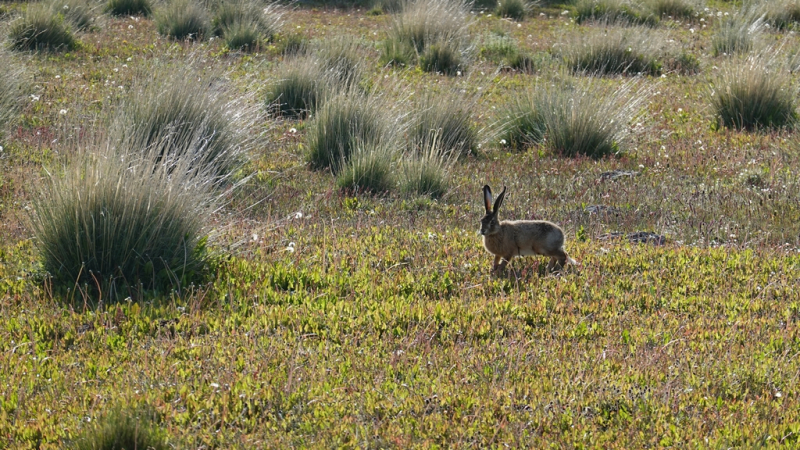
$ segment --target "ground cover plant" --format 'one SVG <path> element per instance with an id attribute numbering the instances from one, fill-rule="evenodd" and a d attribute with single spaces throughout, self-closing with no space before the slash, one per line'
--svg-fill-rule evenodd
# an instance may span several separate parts
<path id="1" fill-rule="evenodd" d="M 748 55 L 714 56 L 712 43 L 717 25 L 742 11 L 740 2 L 705 1 L 691 18 L 662 17 L 653 30 L 663 64 L 660 75 L 591 76 L 570 70 L 558 56 L 559 45 L 606 30 L 603 21 L 574 22 L 576 2 L 543 2 L 522 22 L 496 16 L 493 5 L 469 11 L 464 42 L 478 50 L 459 77 L 423 71 L 413 44 L 409 63 L 388 65 L 377 57 L 405 5 L 381 15 L 366 14 L 373 5 L 300 3 L 284 12 L 282 31 L 250 52 L 235 51 L 221 38 L 181 42 L 159 34 L 155 19 L 141 15 L 110 15 L 94 22 L 70 51 L 11 51 L 21 88 L 0 147 L 0 448 L 100 448 L 104 436 L 151 430 L 156 441 L 135 443 L 165 448 L 796 448 L 800 442 L 800 398 L 797 394 L 800 309 L 800 139 L 793 125 L 744 127 L 722 125 L 713 103 L 725 77 L 764 54 L 762 43 L 782 48 L 760 64 L 778 88 L 753 75 L 755 90 L 789 105 L 796 100 L 797 73 L 782 66 L 800 44 L 800 35 L 770 25 Z M 35 227 L 41 208 L 60 195 L 86 207 L 105 193 L 106 209 L 64 208 L 62 223 L 91 226 L 112 222 L 111 205 L 143 205 L 118 227 L 130 236 L 148 235 L 147 219 L 173 201 L 176 224 L 195 219 L 203 226 L 190 240 L 204 245 L 202 276 L 155 283 L 146 278 L 112 302 L 109 288 L 77 271 L 92 259 L 74 255 L 69 276 L 50 265 Z M 119 133 L 150 121 L 123 122 L 134 102 L 177 104 L 216 97 L 237 136 L 259 137 L 243 143 L 245 157 L 201 186 L 188 176 L 207 165 L 162 153 L 142 165 L 144 145 L 122 160 Z M 542 256 L 515 258 L 505 273 L 490 274 L 492 260 L 478 236 L 483 184 L 508 188 L 504 219 L 549 219 L 566 231 L 565 249 L 580 265 L 551 275 Z M 307 115 L 274 114 L 266 99 L 300 57 L 321 58 L 320 44 L 350 37 L 358 42 L 359 81 L 326 92 Z M 443 150 L 444 127 L 438 114 L 430 117 L 425 146 L 412 145 L 417 115 L 436 108 L 466 115 L 479 140 L 458 158 Z M 221 126 L 202 127 L 205 116 L 186 115 L 166 127 L 165 139 L 188 123 L 205 145 L 213 145 Z M 4 3 L 0 27 L 4 32 L 33 4 Z M 512 47 L 536 60 L 535 72 L 509 69 Z M 693 60 L 696 73 L 675 70 L 671 59 Z M 65 232 L 66 248 L 75 251 L 81 233 Z M 199 213 L 204 188 L 218 200 Z M 112 261 L 97 281 L 127 265 Z M 304 51 L 285 51 L 288 42 L 308 42 Z M 329 151 L 319 165 L 311 156 L 313 148 Z M 189 85 L 177 97 L 168 93 L 171 84 Z M 372 128 L 339 125 L 372 120 Z M 212 18 L 217 3 L 203 3 Z M 505 36 L 497 46 L 485 37 Z"/>

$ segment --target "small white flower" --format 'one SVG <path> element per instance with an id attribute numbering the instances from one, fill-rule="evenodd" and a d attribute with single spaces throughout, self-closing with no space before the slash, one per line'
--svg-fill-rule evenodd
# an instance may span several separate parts
<path id="1" fill-rule="evenodd" d="M 287 251 L 291 253 L 294 253 L 295 251 L 295 243 L 291 241 L 285 249 L 285 251 Z"/>
<path id="2" fill-rule="evenodd" d="M 129 29 L 134 29 L 134 26 L 133 25 L 129 25 L 128 28 Z"/>
<path id="3" fill-rule="evenodd" d="M 56 75 L 55 78 L 55 79 L 59 79 L 62 77 L 60 75 Z"/>
<path id="4" fill-rule="evenodd" d="M 299 211 L 295 213 L 294 218 L 299 219 L 303 218 L 304 216 L 302 212 Z"/>
<path id="5" fill-rule="evenodd" d="M 220 386 L 219 384 L 215 383 L 210 383 L 210 386 L 214 388 L 219 388 Z"/>
<path id="6" fill-rule="evenodd" d="M 507 141 L 505 139 L 501 139 L 500 142 L 503 145 L 507 144 Z"/>
<path id="7" fill-rule="evenodd" d="M 31 94 L 31 98 L 33 102 L 39 101 L 40 97 L 40 96 L 33 94 Z"/>
<path id="8" fill-rule="evenodd" d="M 0 152 L 4 151 L 3 150 L 3 148 L 1 145 L 0 147 Z"/>
<path id="9" fill-rule="evenodd" d="M 132 57 L 129 57 L 125 60 L 129 62 L 132 61 Z"/>
<path id="10" fill-rule="evenodd" d="M 293 134 L 296 133 L 297 133 L 297 129 L 295 128 L 290 128 L 289 132 Z"/>
<path id="11" fill-rule="evenodd" d="M 68 110 L 66 109 L 61 109 L 59 112 L 60 115 L 63 115 L 67 114 Z"/>
<path id="12" fill-rule="evenodd" d="M 252 240 L 254 241 L 258 241 L 258 234 L 254 233 L 252 235 Z"/>

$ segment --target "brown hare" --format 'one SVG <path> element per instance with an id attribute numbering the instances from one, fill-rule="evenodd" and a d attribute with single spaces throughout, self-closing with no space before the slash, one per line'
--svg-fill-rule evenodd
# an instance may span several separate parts
<path id="1" fill-rule="evenodd" d="M 556 267 L 563 268 L 566 263 L 577 265 L 577 262 L 568 256 L 563 247 L 564 241 L 564 234 L 561 228 L 555 224 L 548 221 L 523 220 L 515 221 L 498 221 L 498 211 L 503 201 L 506 191 L 506 186 L 499 195 L 492 210 L 492 194 L 489 186 L 485 185 L 483 189 L 486 214 L 482 219 L 480 232 L 483 237 L 483 242 L 486 249 L 495 256 L 492 271 L 504 270 L 508 262 L 515 256 L 538 255 L 549 256 L 551 259 L 547 266 L 548 271 L 553 271 Z"/>

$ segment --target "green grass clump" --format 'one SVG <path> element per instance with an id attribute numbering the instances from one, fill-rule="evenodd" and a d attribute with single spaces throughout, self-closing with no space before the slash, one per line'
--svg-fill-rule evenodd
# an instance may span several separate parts
<path id="1" fill-rule="evenodd" d="M 592 34 L 585 36 L 582 40 L 575 43 L 563 46 L 564 52 L 562 56 L 567 66 L 574 72 L 584 73 L 596 75 L 621 74 L 635 75 L 639 74 L 656 75 L 660 74 L 662 67 L 658 54 L 652 49 L 649 38 L 645 32 L 612 31 L 602 35 Z"/>
<path id="2" fill-rule="evenodd" d="M 162 154 L 171 158 L 187 157 L 199 164 L 212 167 L 214 172 L 224 178 L 239 165 L 248 146 L 247 127 L 252 126 L 249 109 L 227 98 L 224 87 L 210 75 L 206 76 L 191 75 L 192 68 L 176 69 L 156 66 L 152 68 L 156 75 L 149 79 L 143 78 L 133 86 L 129 95 L 120 107 L 116 120 L 117 133 L 127 139 L 137 139 L 143 150 L 152 146 L 159 147 Z"/>
<path id="3" fill-rule="evenodd" d="M 50 0 L 50 7 L 56 12 L 60 13 L 73 29 L 79 31 L 83 31 L 89 29 L 95 21 L 96 16 L 95 14 L 96 8 L 86 0 Z"/>
<path id="4" fill-rule="evenodd" d="M 576 87 L 554 86 L 540 87 L 521 96 L 507 108 L 505 122 L 502 127 L 507 143 L 518 146 L 532 145 L 543 141 L 553 153 L 568 157 L 583 156 L 597 158 L 621 152 L 620 145 L 626 135 L 626 125 L 638 112 L 648 96 L 646 92 L 633 92 L 637 85 L 635 80 L 612 89 L 595 83 L 589 86 Z"/>
<path id="5" fill-rule="evenodd" d="M 749 19 L 746 15 L 735 15 L 721 20 L 717 23 L 715 32 L 711 41 L 712 52 L 713 56 L 740 54 L 747 53 L 753 48 L 754 42 L 754 38 L 761 30 L 764 22 L 760 18 L 753 20 Z"/>
<path id="6" fill-rule="evenodd" d="M 459 49 L 452 46 L 447 41 L 439 42 L 427 46 L 424 52 L 420 57 L 420 66 L 424 72 L 428 72 L 441 73 L 447 75 L 456 75 L 463 69 L 464 63 Z"/>
<path id="7" fill-rule="evenodd" d="M 211 26 L 215 35 L 223 37 L 228 48 L 235 50 L 246 50 L 251 51 L 259 48 L 261 43 L 271 41 L 279 31 L 282 24 L 284 9 L 279 5 L 273 3 L 266 6 L 258 2 L 250 0 L 234 0 L 217 2 L 211 22 Z"/>
<path id="8" fill-rule="evenodd" d="M 130 410 L 117 405 L 91 424 L 80 434 L 72 448 L 76 450 L 123 450 L 132 449 L 165 450 L 170 448 L 166 443 L 165 434 L 154 426 L 156 414 L 151 408 L 143 407 L 134 408 Z"/>
<path id="9" fill-rule="evenodd" d="M 387 66 L 389 65 L 403 67 L 413 64 L 416 58 L 415 50 L 413 46 L 409 43 L 396 37 L 389 37 L 380 43 L 381 53 L 380 62 L 382 66 Z"/>
<path id="10" fill-rule="evenodd" d="M 774 0 L 763 2 L 759 5 L 767 23 L 779 30 L 791 28 L 800 22 L 800 0 Z"/>
<path id="11" fill-rule="evenodd" d="M 463 0 L 406 0 L 402 11 L 391 16 L 387 42 L 383 46 L 382 62 L 386 64 L 395 61 L 403 61 L 406 57 L 420 55 L 420 61 L 425 71 L 434 71 L 452 74 L 465 65 L 466 60 L 471 48 L 468 26 L 470 19 L 470 4 Z"/>
<path id="12" fill-rule="evenodd" d="M 343 87 L 357 84 L 364 72 L 364 61 L 368 58 L 365 54 L 366 50 L 359 39 L 348 35 L 343 35 L 317 42 L 314 52 L 321 64 L 329 80 Z"/>
<path id="13" fill-rule="evenodd" d="M 55 286 L 65 291 L 80 292 L 98 300 L 113 301 L 130 296 L 139 298 L 146 293 L 158 295 L 180 290 L 190 283 L 198 281 L 206 262 L 204 227 L 213 198 L 210 192 L 210 174 L 194 166 L 189 158 L 177 159 L 163 158 L 159 146 L 141 148 L 141 139 L 130 139 L 81 149 L 62 175 L 53 175 L 46 182 L 41 195 L 34 200 L 33 226 L 45 270 L 51 275 Z"/>
<path id="14" fill-rule="evenodd" d="M 297 33 L 291 33 L 285 35 L 279 36 L 277 43 L 280 53 L 285 56 L 297 56 L 305 54 L 309 48 L 309 39 L 304 35 Z"/>
<path id="15" fill-rule="evenodd" d="M 506 63 L 520 54 L 519 48 L 515 39 L 509 36 L 499 35 L 491 33 L 483 37 L 479 50 L 479 56 L 484 58 L 496 64 L 501 64 Z"/>
<path id="16" fill-rule="evenodd" d="M 132 15 L 150 16 L 153 11 L 152 1 L 148 0 L 108 0 L 106 7 L 106 9 L 110 14 L 115 16 Z"/>
<path id="17" fill-rule="evenodd" d="M 206 10 L 200 3 L 190 0 L 173 0 L 161 11 L 156 16 L 156 26 L 159 33 L 165 36 L 178 40 L 202 40 L 208 35 L 211 28 L 211 24 Z"/>
<path id="18" fill-rule="evenodd" d="M 296 119 L 303 119 L 316 110 L 323 98 L 328 88 L 327 84 L 318 61 L 315 57 L 303 57 L 287 62 L 278 74 L 279 80 L 273 85 L 266 98 L 267 105 L 276 113 L 283 116 Z"/>
<path id="19" fill-rule="evenodd" d="M 589 21 L 593 22 L 614 23 L 653 26 L 657 25 L 659 20 L 657 16 L 644 8 L 640 4 L 624 0 L 579 0 L 576 5 L 575 14 L 575 19 L 577 23 L 581 24 Z"/>
<path id="20" fill-rule="evenodd" d="M 797 118 L 796 107 L 797 109 L 796 94 L 791 88 L 789 77 L 784 71 L 776 70 L 761 58 L 753 57 L 744 62 L 731 63 L 724 66 L 714 85 L 712 104 L 719 125 L 728 128 L 751 130 L 785 127 L 794 124 Z"/>
<path id="21" fill-rule="evenodd" d="M 308 128 L 309 150 L 306 158 L 314 170 L 330 169 L 335 175 L 348 162 L 357 145 L 367 148 L 374 148 L 381 144 L 388 144 L 390 132 L 384 112 L 374 98 L 355 92 L 343 92 L 326 101 Z"/>
<path id="22" fill-rule="evenodd" d="M 499 1 L 495 9 L 495 14 L 501 17 L 510 18 L 521 22 L 529 12 L 530 7 L 526 1 L 527 0 L 499 0 Z"/>
<path id="23" fill-rule="evenodd" d="M 434 198 L 441 198 L 447 191 L 449 187 L 449 179 L 454 160 L 451 155 L 441 151 L 441 147 L 434 140 L 430 145 L 418 151 L 407 153 L 400 162 L 400 188 L 403 193 L 417 195 L 424 195 Z"/>
<path id="24" fill-rule="evenodd" d="M 658 17 L 671 17 L 675 19 L 690 19 L 696 15 L 699 5 L 695 0 L 648 0 L 646 3 L 647 7 Z"/>
<path id="25" fill-rule="evenodd" d="M 25 73 L 23 67 L 16 62 L 11 54 L 4 49 L 0 49 L 0 64 L 4 69 L 0 71 L 0 137 L 2 137 L 3 132 L 10 123 L 15 119 L 21 108 L 23 93 L 22 87 Z"/>
<path id="26" fill-rule="evenodd" d="M 472 120 L 472 110 L 475 104 L 474 100 L 467 99 L 462 95 L 450 94 L 448 95 L 429 95 L 423 98 L 411 120 L 411 125 L 409 133 L 411 149 L 417 152 L 428 151 L 432 148 L 447 155 L 452 155 L 456 158 L 477 153 L 478 135 Z"/>
<path id="27" fill-rule="evenodd" d="M 376 194 L 386 193 L 394 188 L 395 184 L 393 167 L 395 159 L 391 148 L 384 144 L 356 142 L 347 160 L 341 162 L 339 171 L 336 177 L 337 186 L 343 190 Z"/>
<path id="28" fill-rule="evenodd" d="M 76 47 L 78 43 L 63 15 L 53 10 L 49 5 L 31 4 L 20 17 L 13 21 L 9 28 L 9 39 L 11 48 L 17 50 L 45 50 L 49 51 L 70 50 Z"/>

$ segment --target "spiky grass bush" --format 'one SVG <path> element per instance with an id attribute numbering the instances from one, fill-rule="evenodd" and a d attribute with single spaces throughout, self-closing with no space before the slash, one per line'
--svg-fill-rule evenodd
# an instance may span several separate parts
<path id="1" fill-rule="evenodd" d="M 246 153 L 252 140 L 247 133 L 253 125 L 255 115 L 249 106 L 235 98 L 230 98 L 223 84 L 217 80 L 217 73 L 193 76 L 190 60 L 185 67 L 175 68 L 157 65 L 149 68 L 155 75 L 148 78 L 145 74 L 133 85 L 128 96 L 119 107 L 114 126 L 116 132 L 126 138 L 139 140 L 142 148 L 156 146 L 165 156 L 174 157 L 191 156 L 197 164 L 213 166 L 219 177 L 224 177 L 238 167 Z"/>
<path id="2" fill-rule="evenodd" d="M 793 27 L 800 22 L 800 0 L 774 0 L 772 1 L 765 1 L 760 3 L 760 12 L 764 15 L 766 22 L 777 29 L 781 30 Z"/>
<path id="3" fill-rule="evenodd" d="M 341 169 L 336 176 L 336 182 L 339 189 L 378 194 L 385 193 L 393 189 L 395 185 L 394 172 L 393 167 L 395 158 L 393 149 L 386 144 L 373 142 L 367 143 L 359 141 L 354 144 L 352 151 L 347 159 L 342 161 L 340 165 Z"/>
<path id="4" fill-rule="evenodd" d="M 619 74 L 633 75 L 638 74 L 656 75 L 660 74 L 662 66 L 658 53 L 652 44 L 649 34 L 643 30 L 611 30 L 601 36 L 595 33 L 588 34 L 578 41 L 561 46 L 563 50 L 562 55 L 566 65 L 574 72 L 588 73 L 596 75 Z"/>
<path id="5" fill-rule="evenodd" d="M 295 59 L 288 62 L 283 66 L 278 74 L 278 80 L 271 88 L 266 97 L 266 103 L 273 112 L 286 117 L 297 119 L 303 119 L 316 110 L 328 90 L 328 84 L 319 62 L 316 57 L 308 56 Z"/>
<path id="6" fill-rule="evenodd" d="M 133 449 L 166 450 L 170 447 L 166 444 L 164 433 L 155 426 L 156 414 L 152 409 L 144 406 L 128 409 L 118 405 L 112 408 L 92 424 L 88 426 L 78 437 L 72 449 L 77 450 L 112 450 Z"/>
<path id="7" fill-rule="evenodd" d="M 746 53 L 752 50 L 755 38 L 759 35 L 763 28 L 764 23 L 762 18 L 758 17 L 754 19 L 748 12 L 744 11 L 721 20 L 717 22 L 716 28 L 711 41 L 712 52 L 713 56 L 740 54 Z"/>
<path id="8" fill-rule="evenodd" d="M 452 155 L 456 158 L 476 153 L 478 144 L 478 134 L 472 119 L 472 110 L 475 104 L 475 100 L 456 94 L 443 95 L 428 95 L 421 100 L 415 112 L 412 116 L 409 133 L 411 150 L 418 152 L 428 151 L 432 148 L 447 155 Z"/>
<path id="9" fill-rule="evenodd" d="M 309 43 L 309 39 L 304 35 L 296 33 L 293 33 L 285 35 L 279 37 L 278 45 L 280 50 L 280 53 L 285 56 L 297 56 L 305 54 L 308 50 L 310 46 Z"/>
<path id="10" fill-rule="evenodd" d="M 49 4 L 53 11 L 57 12 L 63 16 L 65 20 L 74 30 L 81 31 L 89 29 L 95 21 L 97 7 L 91 4 L 86 0 L 50 0 Z"/>
<path id="11" fill-rule="evenodd" d="M 419 59 L 420 65 L 423 71 L 428 72 L 441 73 L 447 75 L 455 75 L 465 69 L 465 65 L 460 50 L 447 41 L 440 42 L 431 44 L 426 47 Z"/>
<path id="12" fill-rule="evenodd" d="M 23 93 L 22 88 L 24 80 L 25 72 L 22 66 L 17 63 L 12 55 L 4 49 L 0 48 L 0 66 L 4 68 L 0 73 L 0 138 L 3 138 L 3 132 L 6 128 L 14 119 L 17 115 L 21 106 Z"/>
<path id="13" fill-rule="evenodd" d="M 426 195 L 432 198 L 440 198 L 448 191 L 450 174 L 455 159 L 452 155 L 441 151 L 441 147 L 434 141 L 428 146 L 418 151 L 406 153 L 400 162 L 400 190 L 407 194 Z"/>
<path id="14" fill-rule="evenodd" d="M 314 53 L 322 65 L 328 79 L 343 87 L 354 85 L 360 81 L 364 71 L 364 62 L 367 58 L 366 53 L 366 48 L 358 38 L 347 35 L 343 35 L 316 42 Z"/>
<path id="15" fill-rule="evenodd" d="M 675 19 L 689 19 L 695 16 L 702 6 L 697 0 L 647 0 L 645 3 L 646 7 L 650 9 L 655 16 L 660 17 L 671 17 Z"/>
<path id="16" fill-rule="evenodd" d="M 493 33 L 482 36 L 478 55 L 496 64 L 506 63 L 515 58 L 521 53 L 515 39 L 509 36 L 499 35 Z"/>
<path id="17" fill-rule="evenodd" d="M 206 264 L 205 241 L 205 224 L 213 203 L 213 174 L 204 167 L 192 163 L 192 158 L 164 158 L 160 146 L 140 147 L 142 139 L 128 139 L 121 141 L 110 139 L 107 144 L 81 148 L 62 174 L 53 174 L 47 181 L 40 196 L 34 200 L 32 222 L 44 267 L 52 277 L 55 286 L 65 290 L 76 289 L 99 301 L 113 301 L 130 296 L 138 298 L 148 293 L 157 295 L 177 291 L 198 279 Z M 181 146 L 200 149 L 199 138 L 195 135 L 188 137 L 197 143 L 179 142 Z"/>
<path id="18" fill-rule="evenodd" d="M 153 11 L 153 6 L 151 0 L 108 0 L 106 7 L 106 9 L 110 14 L 115 16 L 138 15 L 144 16 L 146 17 L 151 15 Z"/>
<path id="19" fill-rule="evenodd" d="M 347 91 L 336 95 L 325 102 L 308 128 L 308 149 L 307 159 L 313 169 L 319 170 L 328 169 L 337 175 L 343 164 L 348 162 L 357 145 L 367 148 L 376 148 L 380 145 L 389 145 L 393 135 L 387 115 L 387 110 L 373 97 L 353 91 Z"/>
<path id="20" fill-rule="evenodd" d="M 714 84 L 712 103 L 718 125 L 736 129 L 753 130 L 784 127 L 794 124 L 797 118 L 796 94 L 791 87 L 788 74 L 769 59 L 763 56 L 755 56 L 743 61 L 731 62 L 723 66 Z"/>
<path id="21" fill-rule="evenodd" d="M 256 23 L 245 21 L 239 21 L 225 28 L 223 35 L 226 46 L 231 50 L 252 51 L 259 49 L 263 38 L 259 32 Z"/>
<path id="22" fill-rule="evenodd" d="M 384 49 L 394 51 L 393 56 L 407 53 L 405 49 L 412 48 L 415 55 L 422 55 L 429 70 L 450 71 L 454 64 L 460 66 L 465 65 L 472 47 L 468 31 L 470 16 L 470 3 L 466 0 L 405 0 L 402 11 L 391 16 L 388 37 L 389 43 L 384 45 Z M 383 55 L 383 61 L 394 60 L 388 55 Z"/>
<path id="23" fill-rule="evenodd" d="M 576 5 L 575 16 L 576 22 L 580 24 L 589 21 L 595 22 L 653 26 L 657 25 L 659 21 L 658 16 L 644 8 L 641 4 L 627 0 L 578 0 Z"/>
<path id="24" fill-rule="evenodd" d="M 209 34 L 211 27 L 209 16 L 205 8 L 201 3 L 191 0 L 173 0 L 162 10 L 156 14 L 156 26 L 159 33 L 165 36 L 178 40 L 202 40 Z"/>
<path id="25" fill-rule="evenodd" d="M 76 47 L 78 43 L 73 34 L 70 26 L 65 20 L 63 15 L 53 10 L 50 5 L 38 4 L 30 4 L 22 15 L 11 23 L 9 30 L 10 47 L 16 50 L 45 50 L 49 51 L 70 50 Z"/>
<path id="26" fill-rule="evenodd" d="M 416 57 L 415 50 L 411 44 L 396 37 L 390 37 L 380 43 L 380 47 L 381 53 L 380 62 L 382 66 L 398 66 L 402 67 L 412 65 Z"/>
<path id="27" fill-rule="evenodd" d="M 276 3 L 265 3 L 253 0 L 220 0 L 213 7 L 212 27 L 215 35 L 222 36 L 227 28 L 243 23 L 249 23 L 267 40 L 273 39 L 281 29 L 286 11 L 285 7 Z"/>
<path id="28" fill-rule="evenodd" d="M 640 112 L 649 95 L 648 91 L 641 89 L 636 79 L 615 87 L 594 82 L 585 86 L 573 87 L 560 85 L 539 87 L 519 97 L 518 102 L 509 107 L 504 128 L 506 138 L 515 143 L 532 144 L 544 140 L 545 144 L 553 153 L 568 157 L 585 156 L 596 158 L 618 153 L 628 132 L 627 123 Z"/>
<path id="29" fill-rule="evenodd" d="M 495 14 L 501 17 L 510 18 L 514 20 L 520 21 L 524 20 L 525 16 L 530 12 L 530 5 L 524 0 L 499 0 L 499 1 L 495 9 Z"/>

